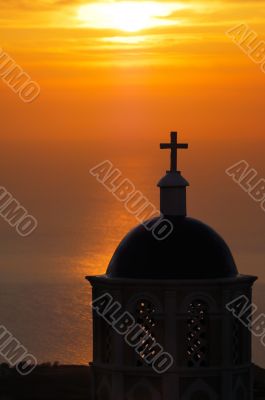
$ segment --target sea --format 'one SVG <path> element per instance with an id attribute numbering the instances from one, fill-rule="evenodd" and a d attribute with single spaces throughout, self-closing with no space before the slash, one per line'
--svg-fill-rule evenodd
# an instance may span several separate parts
<path id="1" fill-rule="evenodd" d="M 2 156 L 0 162 L 0 185 L 7 189 L 12 195 L 38 222 L 37 229 L 28 237 L 19 236 L 16 229 L 0 218 L 0 324 L 10 331 L 37 359 L 39 363 L 56 362 L 63 364 L 88 364 L 92 357 L 91 288 L 85 276 L 104 273 L 115 249 L 124 235 L 138 223 L 119 201 L 91 175 L 90 169 L 105 160 L 109 160 L 120 172 L 122 178 L 127 178 L 155 205 L 159 207 L 157 182 L 168 167 L 168 157 L 165 153 L 161 156 L 156 140 L 144 143 L 141 147 L 125 140 L 120 143 L 99 143 L 95 140 L 34 139 L 28 140 L 5 141 L 2 145 Z M 265 312 L 264 235 L 264 211 L 225 174 L 225 169 L 238 160 L 237 155 L 219 159 L 220 145 L 205 150 L 205 157 L 200 158 L 201 145 L 198 140 L 198 150 L 181 156 L 183 174 L 191 183 L 188 195 L 189 214 L 211 225 L 226 239 L 234 255 L 240 273 L 257 275 L 259 279 L 254 288 L 254 300 L 260 314 Z M 265 368 L 265 348 L 257 338 L 253 342 L 253 361 Z M 178 250 L 176 246 L 176 266 Z"/>

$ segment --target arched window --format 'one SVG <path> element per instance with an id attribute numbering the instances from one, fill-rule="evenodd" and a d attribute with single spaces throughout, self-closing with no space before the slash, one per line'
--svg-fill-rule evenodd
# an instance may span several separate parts
<path id="1" fill-rule="evenodd" d="M 182 398 L 182 400 L 215 400 L 219 399 L 219 397 L 213 389 L 205 382 L 204 381 L 199 379 L 199 380 L 194 381 L 190 387 L 188 389 Z"/>
<path id="2" fill-rule="evenodd" d="M 154 317 L 155 310 L 155 306 L 149 300 L 141 299 L 137 301 L 135 309 L 135 318 L 137 323 L 144 329 L 145 335 L 149 335 L 147 340 L 143 340 L 142 344 L 139 348 L 139 355 L 137 356 L 136 365 L 140 367 L 144 365 L 144 357 L 151 352 L 154 357 L 156 353 L 156 348 L 152 349 L 151 347 L 156 340 L 154 335 L 154 331 L 156 324 Z"/>
<path id="3" fill-rule="evenodd" d="M 142 381 L 137 382 L 135 386 L 131 388 L 129 392 L 126 397 L 126 400 L 161 400 L 161 396 L 160 394 L 156 389 L 149 381 L 145 380 L 140 380 Z"/>
<path id="4" fill-rule="evenodd" d="M 189 304 L 188 309 L 187 333 L 186 342 L 187 349 L 186 351 L 187 361 L 188 367 L 203 367 L 207 366 L 207 359 L 208 345 L 207 341 L 208 319 L 208 308 L 207 304 L 203 301 L 199 300 L 194 300 Z"/>

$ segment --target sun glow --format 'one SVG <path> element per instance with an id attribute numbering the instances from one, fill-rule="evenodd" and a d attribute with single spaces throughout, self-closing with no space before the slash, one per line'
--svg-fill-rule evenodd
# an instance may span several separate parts
<path id="1" fill-rule="evenodd" d="M 173 12 L 186 8 L 182 3 L 171 2 L 141 1 L 117 1 L 107 2 L 105 1 L 81 6 L 78 11 L 78 16 L 79 20 L 83 21 L 85 26 L 97 29 L 115 29 L 127 32 L 136 32 L 145 29 L 161 26 L 175 25 L 177 21 L 168 19 Z"/>

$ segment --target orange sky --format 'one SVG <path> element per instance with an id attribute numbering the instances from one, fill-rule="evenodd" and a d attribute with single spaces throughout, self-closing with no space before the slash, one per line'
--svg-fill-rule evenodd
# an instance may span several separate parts
<path id="1" fill-rule="evenodd" d="M 0 165 L 0 186 L 5 186 L 38 220 L 39 226 L 35 234 L 23 241 L 4 220 L 0 219 L 1 255 L 0 281 L 14 284 L 21 282 L 34 283 L 37 314 L 43 315 L 43 329 L 33 313 L 32 291 L 22 290 L 30 296 L 30 302 L 18 302 L 27 323 L 21 325 L 22 317 L 12 313 L 13 307 L 3 307 L 7 317 L 21 341 L 37 352 L 43 345 L 45 357 L 57 360 L 57 348 L 62 349 L 58 357 L 64 357 L 66 348 L 77 347 L 76 352 L 66 362 L 87 361 L 84 347 L 89 346 L 87 338 L 86 303 L 81 314 L 79 308 L 83 298 L 78 289 L 89 291 L 84 275 L 104 272 L 115 247 L 129 229 L 138 223 L 111 194 L 89 174 L 89 169 L 107 158 L 159 208 L 159 194 L 156 183 L 168 167 L 169 153 L 159 151 L 159 143 L 168 139 L 170 130 L 179 131 L 181 142 L 189 142 L 190 150 L 180 154 L 180 169 L 191 184 L 188 193 L 188 213 L 214 227 L 227 241 L 234 255 L 240 272 L 259 275 L 259 282 L 265 282 L 264 263 L 264 214 L 259 204 L 253 201 L 224 171 L 243 158 L 258 171 L 258 178 L 265 178 L 264 159 L 264 105 L 265 73 L 225 33 L 236 25 L 245 24 L 256 34 L 258 42 L 265 40 L 265 0 L 144 1 L 22 0 L 0 0 L 0 45 L 41 87 L 40 95 L 34 102 L 26 104 L 0 79 L 1 150 Z M 55 304 L 41 314 L 38 306 L 50 296 L 38 289 L 45 282 L 77 282 L 77 290 L 56 291 Z M 77 314 L 76 319 L 71 315 L 65 328 L 62 311 L 59 317 L 51 312 L 65 309 Z M 48 316 L 61 325 L 47 336 Z M 24 328 L 30 327 L 32 338 L 23 340 Z M 84 332 L 75 338 L 72 329 Z M 65 294 L 75 299 L 65 303 Z M 70 339 L 66 346 L 62 338 Z M 256 348 L 262 359 L 264 354 Z M 8 301 L 13 302 L 13 294 Z"/>
<path id="2" fill-rule="evenodd" d="M 250 60 L 224 32 L 238 24 L 246 24 L 263 40 L 265 36 L 264 20 L 265 14 L 264 1 L 197 1 L 161 2 L 135 1 L 131 2 L 60 0 L 0 0 L 0 46 L 13 57 L 41 86 L 41 94 L 33 104 L 24 104 L 0 79 L 0 101 L 4 109 L 5 125 L 2 131 L 8 138 L 68 138 L 86 137 L 99 139 L 111 134 L 112 139 L 128 138 L 157 136 L 171 129 L 179 129 L 186 132 L 191 136 L 212 137 L 246 138 L 250 135 L 262 140 L 263 100 L 265 77 L 259 66 Z"/>

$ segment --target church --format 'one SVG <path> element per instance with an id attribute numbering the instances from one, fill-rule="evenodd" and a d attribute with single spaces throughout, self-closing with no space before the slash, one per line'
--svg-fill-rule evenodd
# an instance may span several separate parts
<path id="1" fill-rule="evenodd" d="M 187 216 L 186 197 L 186 190 L 189 184 L 178 169 L 177 164 L 178 149 L 187 149 L 187 144 L 178 143 L 177 132 L 171 132 L 171 143 L 162 143 L 159 148 L 171 150 L 170 168 L 158 183 L 160 190 L 160 205 L 161 215 L 171 223 L 173 228 L 170 234 L 162 240 L 154 236 L 146 224 L 141 224 L 128 233 L 118 246 L 110 262 L 105 275 L 87 277 L 92 287 L 92 304 L 96 299 L 108 296 L 119 306 L 115 310 L 121 314 L 121 310 L 141 327 L 143 335 L 139 337 L 138 345 L 134 347 L 128 344 L 123 335 L 113 328 L 108 319 L 93 309 L 93 360 L 90 365 L 92 376 L 92 400 L 252 400 L 251 332 L 227 309 L 227 305 L 237 297 L 246 296 L 251 303 L 253 283 L 257 280 L 255 276 L 239 274 L 231 252 L 224 240 L 211 228 L 202 222 Z M 161 371 L 154 367 L 162 353 L 160 349 L 173 360 Z M 148 226 L 158 223 L 160 216 L 148 221 Z M 127 331 L 133 328 L 128 323 Z M 150 340 L 159 345 L 154 347 Z"/>

